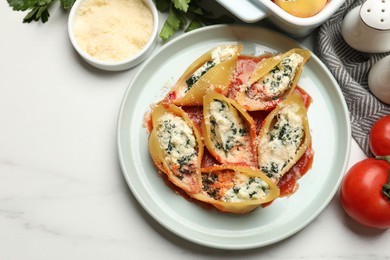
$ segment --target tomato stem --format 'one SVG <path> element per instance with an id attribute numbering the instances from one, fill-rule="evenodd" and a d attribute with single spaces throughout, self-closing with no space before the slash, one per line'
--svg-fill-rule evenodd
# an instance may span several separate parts
<path id="1" fill-rule="evenodd" d="M 383 195 L 387 198 L 390 203 L 390 170 L 389 172 L 388 181 L 387 183 L 383 185 L 382 190 Z M 386 160 L 389 164 L 390 162 L 390 155 L 386 155 L 388 156 L 376 156 L 375 159 L 380 160 Z"/>
<path id="2" fill-rule="evenodd" d="M 389 164 L 390 162 L 390 155 L 386 155 L 388 156 L 376 156 L 375 159 L 380 160 L 384 160 L 388 162 Z"/>

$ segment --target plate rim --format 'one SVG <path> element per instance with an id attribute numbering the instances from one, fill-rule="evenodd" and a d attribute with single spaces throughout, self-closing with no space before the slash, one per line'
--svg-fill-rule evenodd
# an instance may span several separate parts
<path id="1" fill-rule="evenodd" d="M 219 30 L 245 29 L 260 31 L 266 31 L 291 42 L 298 46 L 308 49 L 306 47 L 287 36 L 274 30 L 262 27 L 249 25 L 229 25 L 221 24 L 219 25 L 213 25 L 201 28 L 191 32 L 181 35 L 165 44 L 155 52 L 143 63 L 130 81 L 124 94 L 120 107 L 117 120 L 117 150 L 122 172 L 129 187 L 132 193 L 138 202 L 142 207 L 155 221 L 174 234 L 178 236 L 194 243 L 212 248 L 231 250 L 253 249 L 276 243 L 287 238 L 300 231 L 320 215 L 320 214 L 333 198 L 337 191 L 341 182 L 343 174 L 344 174 L 348 165 L 351 147 L 351 128 L 349 115 L 347 106 L 339 85 L 330 71 L 316 55 L 312 51 L 312 55 L 320 67 L 325 71 L 336 88 L 334 89 L 341 101 L 341 105 L 343 109 L 343 116 L 346 121 L 345 125 L 347 134 L 346 143 L 345 159 L 341 170 L 339 179 L 324 203 L 312 213 L 311 217 L 302 222 L 298 227 L 280 236 L 270 240 L 265 243 L 255 243 L 236 246 L 226 245 L 222 242 L 218 243 L 207 242 L 184 233 L 178 231 L 168 223 L 164 222 L 147 204 L 138 193 L 137 189 L 133 184 L 127 173 L 127 167 L 123 158 L 121 138 L 121 131 L 122 117 L 124 112 L 124 108 L 127 98 L 131 92 L 133 84 L 140 75 L 144 72 L 144 68 L 160 53 L 171 46 L 189 37 L 209 31 Z"/>

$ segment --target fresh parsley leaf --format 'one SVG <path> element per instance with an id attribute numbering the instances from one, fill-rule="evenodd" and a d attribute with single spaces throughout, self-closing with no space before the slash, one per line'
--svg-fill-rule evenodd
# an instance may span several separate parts
<path id="1" fill-rule="evenodd" d="M 178 30 L 179 29 L 181 24 L 181 20 L 178 16 L 177 11 L 176 13 L 175 9 L 171 8 L 166 21 L 174 30 Z"/>
<path id="2" fill-rule="evenodd" d="M 29 9 L 33 8 L 38 1 L 39 0 L 7 0 L 8 4 L 14 9 L 12 10 L 19 11 L 25 11 Z"/>
<path id="3" fill-rule="evenodd" d="M 161 12 L 165 12 L 168 11 L 171 5 L 171 0 L 155 0 L 155 4 L 157 9 Z"/>
<path id="4" fill-rule="evenodd" d="M 174 33 L 174 29 L 169 24 L 166 20 L 160 32 L 159 36 L 162 40 L 166 41 L 167 40 L 171 37 L 172 37 Z"/>
<path id="5" fill-rule="evenodd" d="M 187 23 L 186 22 L 186 20 L 184 16 L 177 11 L 172 7 L 171 7 L 166 21 L 165 22 L 159 36 L 162 40 L 166 40 L 172 36 L 176 30 L 177 30 L 183 26 L 183 22 Z"/>
<path id="6" fill-rule="evenodd" d="M 183 28 L 187 23 L 187 20 L 184 14 L 185 13 L 180 12 L 176 12 L 176 17 L 179 21 L 179 28 Z"/>
<path id="7" fill-rule="evenodd" d="M 154 0 L 155 4 L 159 11 L 164 12 L 169 12 L 167 19 L 164 24 L 161 30 L 160 34 L 160 38 L 165 41 L 172 37 L 175 32 L 180 29 L 187 25 L 187 19 L 191 21 L 188 26 L 183 32 L 188 32 L 196 29 L 206 25 L 218 23 L 231 23 L 235 21 L 228 16 L 214 17 L 212 13 L 206 9 L 201 5 L 202 0 Z"/>
<path id="8" fill-rule="evenodd" d="M 190 22 L 190 23 L 188 27 L 185 30 L 185 32 L 188 32 L 202 27 L 203 25 L 201 21 L 199 19 L 195 18 Z"/>
<path id="9" fill-rule="evenodd" d="M 196 7 L 194 6 L 190 6 L 188 10 L 189 13 L 197 15 L 204 15 L 205 13 L 203 9 L 197 6 Z"/>
<path id="10" fill-rule="evenodd" d="M 29 23 L 33 21 L 40 21 L 44 23 L 47 22 L 50 16 L 49 9 L 52 4 L 58 0 L 7 0 L 9 6 L 13 8 L 13 10 L 18 11 L 29 11 L 23 19 L 23 23 Z M 66 10 L 70 9 L 74 5 L 75 0 L 60 0 L 62 8 Z"/>
<path id="11" fill-rule="evenodd" d="M 76 0 L 60 0 L 61 4 L 61 5 L 63 8 L 63 9 L 67 10 L 71 9 L 71 8 L 73 5 L 75 1 Z"/>
<path id="12" fill-rule="evenodd" d="M 24 17 L 23 22 L 25 23 L 29 23 L 32 21 L 37 21 L 41 20 L 43 23 L 47 22 L 50 16 L 48 9 L 53 0 L 39 0 L 38 2 L 37 0 L 33 7 L 29 8 L 32 10 Z"/>
<path id="13" fill-rule="evenodd" d="M 188 12 L 187 11 L 189 7 L 189 3 L 192 1 L 190 0 L 172 0 L 174 4 L 174 6 L 175 8 L 184 12 Z"/>

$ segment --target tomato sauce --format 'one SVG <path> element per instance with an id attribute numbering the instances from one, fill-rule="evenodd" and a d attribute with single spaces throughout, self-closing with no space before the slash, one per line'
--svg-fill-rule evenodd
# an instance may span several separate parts
<path id="1" fill-rule="evenodd" d="M 306 108 L 309 109 L 310 106 L 312 102 L 312 98 L 305 90 L 298 86 L 296 86 L 295 91 L 299 92 L 303 98 L 304 103 Z"/>
<path id="2" fill-rule="evenodd" d="M 290 195 L 294 193 L 298 187 L 297 181 L 303 176 L 307 173 L 307 171 L 311 168 L 314 156 L 314 152 L 311 145 L 310 145 L 301 158 L 297 162 L 281 179 L 278 184 L 280 191 L 281 197 Z M 203 115 L 202 107 L 185 107 L 184 110 L 188 113 L 189 117 L 193 120 L 194 124 L 201 128 L 201 126 Z M 254 111 L 249 113 L 254 120 L 256 125 L 256 135 L 260 130 L 261 124 L 269 113 L 265 111 Z M 201 166 L 203 168 L 221 164 L 210 154 L 210 153 L 205 146 L 204 155 L 202 159 Z M 305 101 L 305 105 L 309 106 L 311 102 L 311 97 L 307 93 L 300 89 L 300 93 L 303 93 L 304 97 Z"/>
<path id="3" fill-rule="evenodd" d="M 308 172 L 312 165 L 314 157 L 314 152 L 311 143 L 310 145 L 302 156 L 297 162 L 280 180 L 278 184 L 280 191 L 280 197 L 288 196 L 294 193 L 298 188 L 298 180 Z M 254 70 L 256 65 L 262 60 L 271 56 L 271 54 L 266 54 L 258 57 L 248 56 L 239 56 L 237 63 L 236 71 L 232 81 L 229 87 L 227 97 L 234 99 L 239 91 L 239 87 L 248 80 L 250 75 Z M 182 108 L 188 115 L 198 129 L 202 136 L 203 106 L 187 106 Z M 191 202 L 198 204 L 204 208 L 209 209 L 214 208 L 209 204 L 200 202 L 190 197 L 190 196 L 170 182 L 165 174 L 160 172 L 167 186 L 186 199 Z M 270 112 L 271 111 L 247 111 L 254 120 L 256 125 L 256 134 L 259 133 L 262 123 Z M 218 165 L 220 164 L 209 152 L 205 146 L 204 148 L 204 153 L 201 164 L 202 168 Z M 312 102 L 311 96 L 304 90 L 301 87 L 297 86 L 295 90 L 303 96 L 304 103 L 307 109 L 309 108 Z M 144 126 L 151 132 L 152 128 L 152 121 L 150 115 L 146 115 Z M 175 99 L 175 93 L 171 92 L 167 97 L 167 101 Z M 263 207 L 270 205 L 272 202 L 263 205 Z"/>
<path id="4" fill-rule="evenodd" d="M 153 124 L 151 114 L 150 112 L 149 112 L 144 115 L 144 122 L 143 127 L 145 127 L 146 128 L 148 133 L 150 134 L 152 132 L 153 128 Z"/>
<path id="5" fill-rule="evenodd" d="M 278 183 L 278 186 L 280 190 L 280 197 L 288 196 L 294 193 L 298 188 L 298 186 L 297 181 L 308 172 L 312 165 L 314 156 L 314 152 L 311 145 L 310 145 L 302 156 L 292 168 L 282 177 Z"/>
<path id="6" fill-rule="evenodd" d="M 176 93 L 177 92 L 173 91 L 169 93 L 167 97 L 167 100 L 175 100 L 176 98 Z"/>
<path id="7" fill-rule="evenodd" d="M 207 210 L 211 210 L 214 208 L 211 204 L 203 202 L 193 198 L 185 192 L 180 188 L 178 187 L 169 180 L 166 174 L 160 171 L 159 172 L 160 177 L 164 180 L 165 185 L 171 189 L 172 189 L 173 192 L 179 195 L 191 203 L 194 203 Z"/>
<path id="8" fill-rule="evenodd" d="M 202 159 L 201 166 L 203 168 L 210 167 L 215 165 L 219 165 L 220 163 L 214 158 L 207 149 L 206 146 L 204 150 L 204 155 Z"/>
<path id="9" fill-rule="evenodd" d="M 230 83 L 229 91 L 227 97 L 232 98 L 236 97 L 237 93 L 239 92 L 240 88 L 243 83 L 247 82 L 250 76 L 254 70 L 257 64 L 266 58 L 273 56 L 269 53 L 259 56 L 249 56 L 243 55 L 239 56 L 237 62 L 236 69 L 231 85 Z"/>
<path id="10" fill-rule="evenodd" d="M 203 107 L 201 106 L 187 106 L 181 108 L 186 112 L 189 117 L 198 128 L 200 129 L 203 127 L 201 127 L 203 119 Z"/>

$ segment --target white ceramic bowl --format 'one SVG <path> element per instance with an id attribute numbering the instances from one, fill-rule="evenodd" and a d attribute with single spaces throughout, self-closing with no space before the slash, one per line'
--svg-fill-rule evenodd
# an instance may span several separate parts
<path id="1" fill-rule="evenodd" d="M 291 36 L 296 37 L 302 37 L 307 35 L 320 25 L 330 18 L 342 5 L 346 0 L 330 0 L 321 12 L 311 17 L 305 18 L 296 17 L 286 12 L 270 0 L 215 0 L 236 16 L 243 21 L 249 23 L 253 23 L 264 19 L 268 19 L 281 29 Z"/>
<path id="2" fill-rule="evenodd" d="M 153 17 L 154 21 L 153 24 L 153 28 L 151 36 L 145 46 L 139 51 L 134 55 L 122 60 L 118 61 L 107 61 L 101 60 L 92 56 L 82 49 L 78 43 L 74 34 L 74 22 L 77 11 L 80 6 L 85 0 L 76 0 L 70 12 L 68 20 L 68 32 L 70 40 L 72 44 L 75 49 L 84 60 L 91 65 L 95 67 L 103 70 L 112 71 L 117 71 L 129 69 L 137 65 L 147 58 L 148 56 L 153 50 L 156 44 L 159 24 L 158 13 L 156 8 L 152 0 L 143 0 L 152 12 Z"/>

